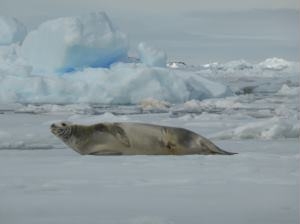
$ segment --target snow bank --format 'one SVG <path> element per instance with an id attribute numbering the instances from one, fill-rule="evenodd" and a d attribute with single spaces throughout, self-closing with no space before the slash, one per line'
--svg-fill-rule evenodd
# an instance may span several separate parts
<path id="1" fill-rule="evenodd" d="M 88 14 L 84 16 L 59 18 L 42 23 L 37 30 L 31 31 L 26 37 L 22 46 L 22 54 L 34 68 L 37 72 L 66 72 L 87 67 L 106 67 L 127 55 L 128 42 L 126 36 L 121 32 L 114 28 L 110 20 L 104 12 Z"/>
<path id="2" fill-rule="evenodd" d="M 140 43 L 138 46 L 138 52 L 141 62 L 149 66 L 166 67 L 167 62 L 167 58 L 166 53 L 160 50 L 155 49 L 151 47 L 145 43 Z"/>
<path id="3" fill-rule="evenodd" d="M 19 21 L 15 18 L 0 16 L 0 45 L 7 45 L 18 42 L 22 42 L 27 33 L 26 27 Z"/>
<path id="4" fill-rule="evenodd" d="M 88 68 L 82 71 L 75 72 L 68 75 L 60 76 L 51 75 L 47 76 L 34 76 L 30 75 L 18 76 L 0 74 L 0 102 L 41 103 L 86 103 L 109 104 L 136 104 L 147 98 L 151 97 L 160 100 L 164 100 L 173 103 L 184 102 L 191 99 L 202 99 L 214 97 L 222 97 L 232 95 L 231 90 L 225 85 L 205 79 L 191 72 L 175 71 L 163 68 L 153 67 L 149 67 L 142 64 L 126 64 L 120 63 L 108 69 L 100 68 Z"/>
<path id="5" fill-rule="evenodd" d="M 299 138 L 300 134 L 300 129 L 299 122 L 296 117 L 282 118 L 275 117 L 273 118 L 261 121 L 252 122 L 241 126 L 231 130 L 227 130 L 216 134 L 212 137 L 223 139 L 266 139 L 264 140 L 283 138 Z"/>

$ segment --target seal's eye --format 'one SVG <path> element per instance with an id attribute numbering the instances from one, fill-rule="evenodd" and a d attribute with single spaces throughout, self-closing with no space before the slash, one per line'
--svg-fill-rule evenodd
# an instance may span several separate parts
<path id="1" fill-rule="evenodd" d="M 66 123 L 61 123 L 61 125 L 65 127 L 66 125 Z"/>

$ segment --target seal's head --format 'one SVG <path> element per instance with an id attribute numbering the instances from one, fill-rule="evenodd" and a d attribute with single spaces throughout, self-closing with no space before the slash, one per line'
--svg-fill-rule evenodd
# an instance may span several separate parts
<path id="1" fill-rule="evenodd" d="M 61 139 L 61 140 L 66 141 L 71 137 L 72 133 L 72 124 L 68 122 L 61 122 L 57 123 L 53 123 L 50 127 L 51 132 L 56 136 Z"/>

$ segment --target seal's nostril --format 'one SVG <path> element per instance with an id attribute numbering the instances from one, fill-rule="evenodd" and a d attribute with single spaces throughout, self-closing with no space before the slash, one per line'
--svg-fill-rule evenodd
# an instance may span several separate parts
<path id="1" fill-rule="evenodd" d="M 54 128 L 55 126 L 55 124 L 53 124 L 52 123 L 51 128 Z"/>

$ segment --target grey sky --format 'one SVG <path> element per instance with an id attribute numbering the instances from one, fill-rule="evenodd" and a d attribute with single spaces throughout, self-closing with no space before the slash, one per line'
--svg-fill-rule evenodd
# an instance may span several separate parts
<path id="1" fill-rule="evenodd" d="M 138 11 L 150 11 L 160 13 L 171 11 L 209 10 L 222 10 L 261 9 L 279 9 L 284 8 L 295 9 L 299 9 L 299 0 L 225 0 L 150 0 L 146 1 L 140 0 L 93 0 L 0 0 L 0 14 L 2 14 L 25 17 L 26 16 L 37 16 L 44 15 L 50 16 L 54 15 L 79 13 L 87 11 L 93 11 L 98 10 L 119 12 Z"/>

